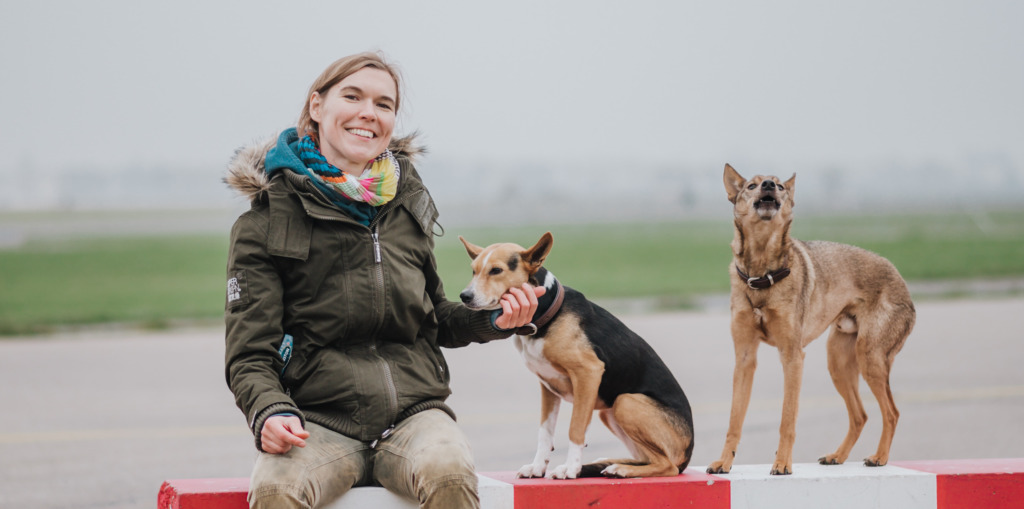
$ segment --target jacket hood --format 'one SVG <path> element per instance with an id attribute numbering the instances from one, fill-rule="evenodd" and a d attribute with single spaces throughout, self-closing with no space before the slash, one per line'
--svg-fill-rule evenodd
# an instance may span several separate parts
<path id="1" fill-rule="evenodd" d="M 276 139 L 259 140 L 238 149 L 227 165 L 227 175 L 223 178 L 223 182 L 240 194 L 252 201 L 269 188 L 271 172 L 281 169 L 294 169 L 300 173 L 304 165 L 297 155 L 293 146 L 299 142 L 295 127 L 284 130 Z M 393 138 L 388 146 L 397 159 L 403 157 L 413 161 L 420 155 L 426 153 L 426 148 L 416 142 L 418 131 L 400 138 Z"/>

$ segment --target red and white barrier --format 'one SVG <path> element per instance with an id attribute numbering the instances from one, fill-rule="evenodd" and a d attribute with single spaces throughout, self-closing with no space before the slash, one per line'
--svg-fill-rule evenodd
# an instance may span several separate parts
<path id="1" fill-rule="evenodd" d="M 735 465 L 729 475 L 707 475 L 702 467 L 691 467 L 682 475 L 670 478 L 549 480 L 545 479 L 515 479 L 513 472 L 479 473 L 482 509 L 616 509 L 657 508 L 752 509 L 785 507 L 789 509 L 813 508 L 864 509 L 1024 509 L 1024 458 L 1008 459 L 894 462 L 884 467 L 866 467 L 859 463 L 831 466 L 797 463 L 791 476 L 769 476 L 770 465 Z M 158 509 L 245 509 L 248 478 L 172 480 L 163 483 L 158 498 Z M 330 508 L 415 509 L 418 505 L 380 488 L 353 489 Z"/>

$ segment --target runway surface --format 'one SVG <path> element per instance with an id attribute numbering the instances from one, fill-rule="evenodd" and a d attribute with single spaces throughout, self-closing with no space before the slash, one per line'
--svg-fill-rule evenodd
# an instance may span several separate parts
<path id="1" fill-rule="evenodd" d="M 172 478 L 248 476 L 256 453 L 243 416 L 236 407 L 223 379 L 223 333 L 220 327 L 156 332 L 117 330 L 0 340 L 0 508 L 153 508 L 161 481 Z M 1018 297 L 918 302 L 917 326 L 893 366 L 892 386 L 901 416 L 892 451 L 893 460 L 1024 457 L 1024 330 L 1024 299 Z M 532 458 L 539 419 L 539 384 L 522 364 L 509 340 L 445 351 L 453 374 L 453 396 L 449 399 L 474 447 L 479 471 L 515 470 Z M 720 454 L 728 423 L 733 357 L 727 310 L 623 315 L 622 320 L 650 342 L 678 378 L 693 405 L 696 437 L 693 465 L 706 465 Z M 807 347 L 794 461 L 804 464 L 834 450 L 846 433 L 846 409 L 833 387 L 826 368 L 825 342 L 823 337 Z M 777 443 L 782 393 L 781 369 L 775 348 L 761 347 L 753 395 L 736 464 L 771 464 Z M 627 455 L 625 448 L 595 419 L 591 426 L 583 460 Z M 880 428 L 878 406 L 864 383 L 860 391 L 870 418 L 850 462 L 870 455 L 877 445 Z M 563 405 L 552 464 L 564 462 L 570 405 Z"/>

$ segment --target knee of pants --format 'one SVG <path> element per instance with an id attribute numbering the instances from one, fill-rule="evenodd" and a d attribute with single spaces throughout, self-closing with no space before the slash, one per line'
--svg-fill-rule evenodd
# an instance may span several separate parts
<path id="1" fill-rule="evenodd" d="M 463 452 L 460 447 L 453 450 L 451 444 L 441 444 L 420 452 L 415 462 L 416 476 L 421 489 L 426 488 L 429 492 L 442 487 L 465 486 L 476 490 L 477 478 L 471 455 L 468 450 Z"/>
<path id="2" fill-rule="evenodd" d="M 248 495 L 248 501 L 250 509 L 303 509 L 312 507 L 312 503 L 308 496 L 300 489 L 291 485 L 266 485 L 259 487 L 252 487 Z"/>

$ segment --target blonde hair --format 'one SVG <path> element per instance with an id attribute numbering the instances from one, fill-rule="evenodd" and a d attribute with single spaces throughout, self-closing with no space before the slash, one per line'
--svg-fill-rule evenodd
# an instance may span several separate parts
<path id="1" fill-rule="evenodd" d="M 341 58 L 329 65 L 313 83 L 306 95 L 306 99 L 298 120 L 297 129 L 299 136 L 310 135 L 316 140 L 318 133 L 319 124 L 310 117 L 310 100 L 314 92 L 325 95 L 329 89 L 339 82 L 358 71 L 367 68 L 379 69 L 388 73 L 394 81 L 396 86 L 395 109 L 396 114 L 400 105 L 401 87 L 400 75 L 396 67 L 388 63 L 380 52 L 364 52 Z"/>

